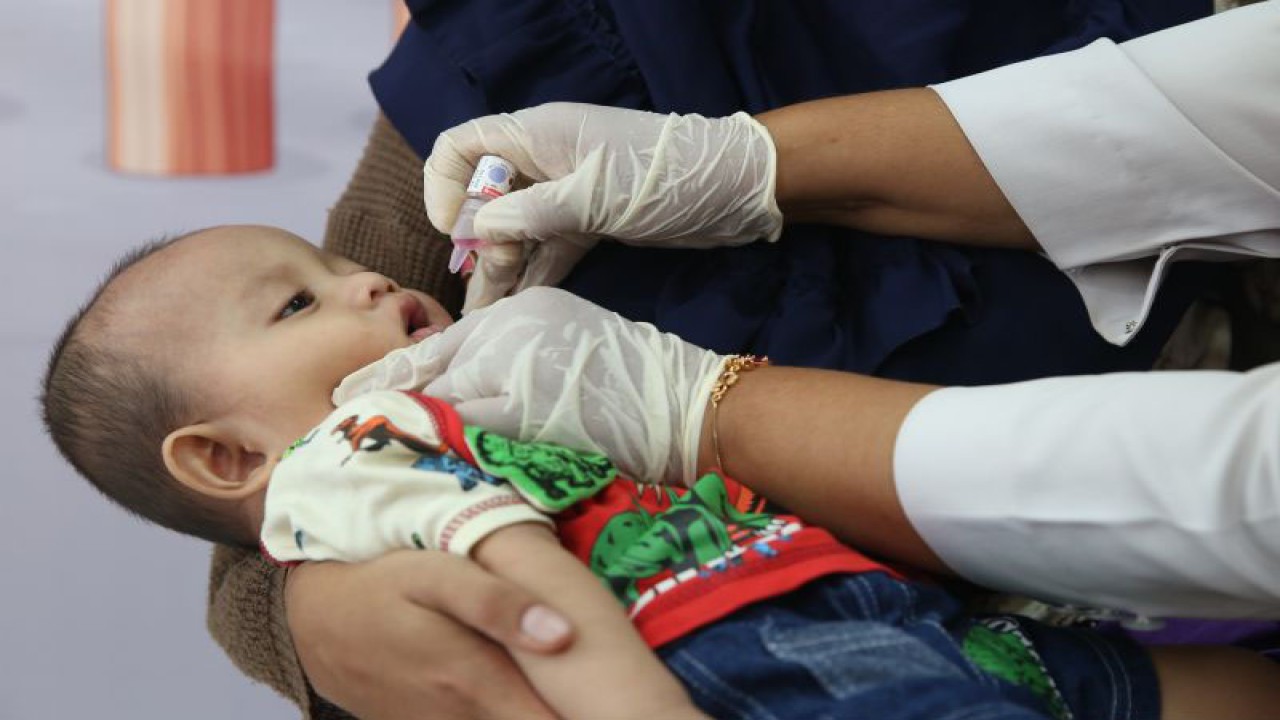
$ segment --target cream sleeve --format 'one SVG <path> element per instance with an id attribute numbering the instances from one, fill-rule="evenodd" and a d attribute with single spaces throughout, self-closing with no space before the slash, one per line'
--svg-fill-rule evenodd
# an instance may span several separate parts
<path id="1" fill-rule="evenodd" d="M 1280 4 L 1271 0 L 1118 44 L 1103 39 L 1079 50 L 1032 60 L 935 86 L 997 183 L 1053 262 L 1065 271 L 1080 291 L 1096 330 L 1111 343 L 1123 345 L 1141 328 L 1169 262 L 1186 259 L 1227 259 L 1280 255 L 1280 87 Z"/>
<path id="2" fill-rule="evenodd" d="M 493 531 L 519 522 L 552 522 L 524 501 L 509 484 L 482 472 L 450 453 L 430 412 L 405 393 L 384 390 L 363 395 L 341 406 L 296 445 L 274 469 L 267 491 L 262 536 L 263 547 L 276 561 L 315 560 L 363 561 L 397 548 L 438 549 L 466 556 L 474 545 Z"/>
<path id="3" fill-rule="evenodd" d="M 907 416 L 895 448 L 895 480 L 906 514 L 929 546 L 957 573 L 985 586 L 1073 603 L 1119 607 L 1145 614 L 1220 617 L 1280 617 L 1280 366 L 1275 364 L 1246 373 L 1198 371 L 1120 374 L 1046 379 L 1003 386 L 941 389 L 925 397 Z"/>

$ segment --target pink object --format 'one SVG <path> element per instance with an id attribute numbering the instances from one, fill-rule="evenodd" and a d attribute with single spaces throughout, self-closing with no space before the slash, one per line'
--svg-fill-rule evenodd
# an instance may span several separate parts
<path id="1" fill-rule="evenodd" d="M 495 155 L 485 155 L 480 157 L 467 188 L 467 194 L 450 234 L 454 248 L 449 263 L 449 270 L 454 273 L 471 273 L 474 269 L 473 250 L 487 243 L 476 237 L 473 224 L 475 215 L 484 204 L 510 192 L 515 174 L 514 165 Z"/>
<path id="2" fill-rule="evenodd" d="M 475 238 L 455 239 L 453 241 L 453 248 L 448 267 L 451 273 L 471 274 L 475 267 L 475 260 L 472 252 L 476 249 L 485 245 L 484 241 Z"/>

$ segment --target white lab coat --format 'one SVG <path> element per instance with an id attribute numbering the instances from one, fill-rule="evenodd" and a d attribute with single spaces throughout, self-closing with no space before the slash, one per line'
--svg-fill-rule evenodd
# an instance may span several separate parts
<path id="1" fill-rule="evenodd" d="M 895 477 L 906 513 L 931 547 L 961 575 L 992 586 L 1081 603 L 1103 603 L 1152 614 L 1280 617 L 1280 365 L 1247 373 L 1177 372 L 1048 379 L 993 388 L 948 388 L 929 395 L 906 418 L 895 452 Z M 1280 2 L 1272 0 L 1118 45 L 1108 42 L 935 86 L 1003 191 L 1054 262 L 1075 282 L 1099 333 L 1121 345 L 1140 327 L 1168 262 L 1187 258 L 1280 257 Z"/>
<path id="2" fill-rule="evenodd" d="M 1120 44 L 1100 40 L 1080 50 L 1021 63 L 935 87 L 994 178 L 1050 257 L 1077 285 L 1098 331 L 1114 344 L 1124 344 L 1141 325 L 1166 264 L 1178 258 L 1280 256 L 1280 3 L 1271 0 Z"/>

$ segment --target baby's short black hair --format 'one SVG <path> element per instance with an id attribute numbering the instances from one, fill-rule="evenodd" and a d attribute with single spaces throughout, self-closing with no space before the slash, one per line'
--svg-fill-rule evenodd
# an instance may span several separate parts
<path id="1" fill-rule="evenodd" d="M 126 347 L 115 347 L 100 329 L 99 314 L 111 312 L 103 295 L 125 272 L 195 232 L 149 242 L 118 259 L 88 301 L 72 316 L 56 342 L 48 362 L 41 396 L 42 414 L 46 429 L 63 457 L 105 496 L 136 515 L 176 531 L 218 543 L 240 545 L 254 543 L 242 533 L 225 506 L 188 489 L 170 475 L 162 456 L 162 442 L 171 432 L 196 420 L 193 395 L 167 375 L 156 360 Z"/>

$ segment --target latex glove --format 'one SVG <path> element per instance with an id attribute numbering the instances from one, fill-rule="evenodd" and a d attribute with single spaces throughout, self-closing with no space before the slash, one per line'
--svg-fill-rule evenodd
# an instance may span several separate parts
<path id="1" fill-rule="evenodd" d="M 607 455 L 624 475 L 643 482 L 693 482 L 705 407 L 725 358 L 644 323 L 635 323 L 559 289 L 533 288 L 472 313 L 449 328 L 414 345 L 396 351 L 348 377 L 333 394 L 338 404 L 370 390 L 423 388 L 426 393 L 452 403 L 465 422 L 526 441 L 550 442 Z"/>
<path id="2" fill-rule="evenodd" d="M 465 189 L 480 156 L 494 153 L 513 163 L 522 176 L 536 184 L 491 201 L 477 212 L 474 227 L 478 238 L 495 244 L 534 241 L 526 269 L 524 258 L 471 279 L 480 284 L 464 307 L 474 309 L 482 299 L 499 297 L 512 287 L 523 269 L 522 287 L 557 283 L 603 235 L 631 244 L 694 248 L 744 244 L 758 239 L 777 240 L 783 221 L 775 199 L 776 151 L 767 129 L 744 112 L 723 118 L 657 113 L 573 103 L 552 103 L 508 114 L 489 116 L 467 122 L 440 135 L 424 165 L 424 200 L 431 223 L 448 233 L 465 195 Z M 480 267 L 493 261 L 481 251 Z"/>

